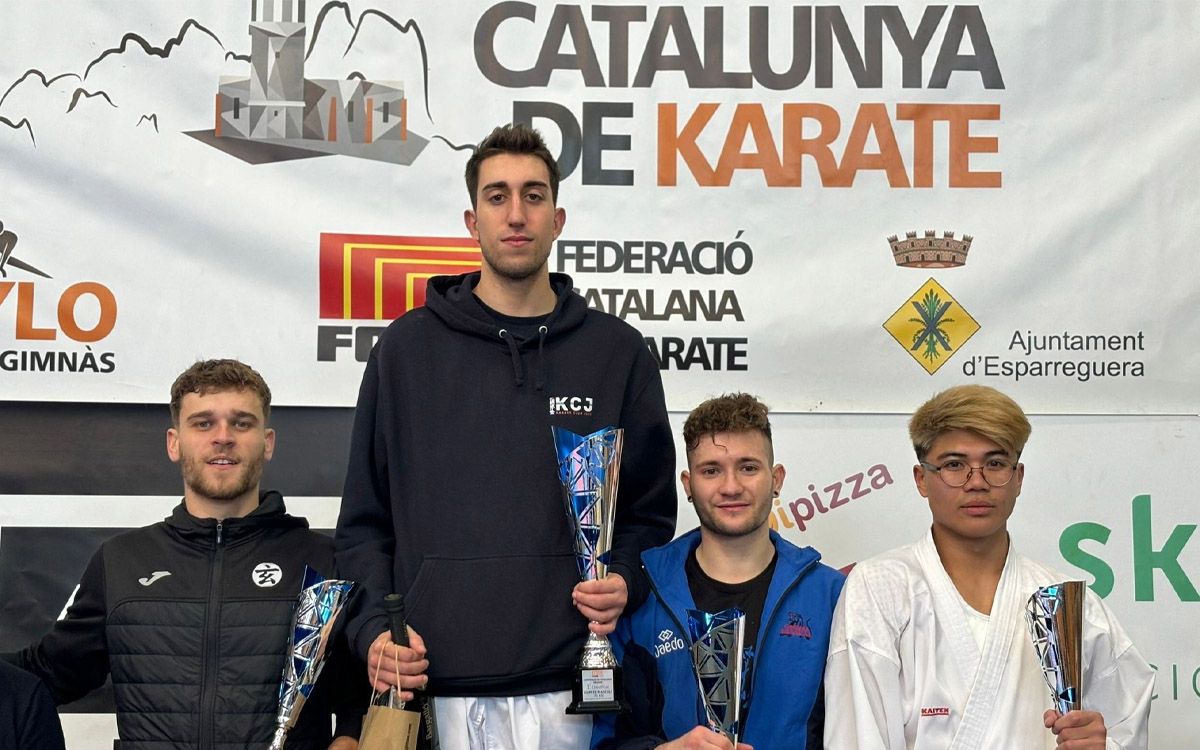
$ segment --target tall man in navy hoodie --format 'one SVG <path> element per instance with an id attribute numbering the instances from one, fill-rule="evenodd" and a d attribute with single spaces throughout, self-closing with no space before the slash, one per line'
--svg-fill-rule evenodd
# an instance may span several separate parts
<path id="1" fill-rule="evenodd" d="M 640 551 L 671 539 L 675 523 L 674 452 L 658 368 L 638 331 L 611 315 L 589 309 L 566 275 L 548 272 L 548 257 L 566 219 L 557 202 L 559 169 L 538 133 L 522 125 L 497 127 L 476 149 L 467 164 L 466 179 L 472 207 L 464 213 L 467 230 L 480 244 L 483 260 L 480 272 L 429 280 L 425 305 L 399 318 L 382 334 L 367 363 L 359 395 L 336 543 L 339 571 L 363 586 L 348 624 L 349 635 L 380 689 L 397 681 L 405 694 L 422 687 L 434 696 L 443 747 L 586 748 L 591 717 L 565 715 L 574 667 L 587 631 L 609 633 L 624 608 L 640 604 L 647 592 L 638 572 Z M 607 579 L 580 583 L 557 473 L 552 424 L 584 435 L 606 426 L 624 427 L 625 441 L 612 558 Z M 392 645 L 381 601 L 391 591 L 405 593 L 412 648 Z"/>
<path id="2" fill-rule="evenodd" d="M 774 461 L 768 408 L 751 395 L 738 393 L 707 400 L 691 412 L 683 427 L 688 467 L 680 477 L 689 502 L 693 502 L 701 527 L 664 546 L 641 555 L 653 592 L 646 603 L 620 622 L 615 639 L 622 659 L 629 714 L 598 717 L 592 744 L 601 749 L 647 750 L 651 748 L 734 750 L 728 739 L 699 723 L 700 696 L 693 671 L 686 611 L 694 609 L 715 613 L 736 606 L 746 614 L 745 636 L 750 657 L 738 750 L 820 749 L 824 717 L 822 679 L 832 616 L 844 579 L 840 573 L 820 563 L 820 555 L 810 547 L 800 548 L 783 539 L 768 527 L 773 498 L 781 491 L 786 469 Z"/>

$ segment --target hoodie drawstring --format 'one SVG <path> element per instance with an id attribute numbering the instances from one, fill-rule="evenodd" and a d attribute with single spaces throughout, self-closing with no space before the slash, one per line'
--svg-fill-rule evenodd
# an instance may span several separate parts
<path id="1" fill-rule="evenodd" d="M 500 329 L 498 336 L 507 343 L 509 348 L 514 370 L 514 376 L 515 386 L 521 386 L 525 383 L 524 372 L 515 340 L 511 334 L 505 329 Z"/>
<path id="2" fill-rule="evenodd" d="M 525 384 L 525 374 L 516 340 L 507 329 L 500 329 L 498 335 L 508 346 L 514 370 L 514 385 L 519 387 Z M 547 326 L 541 325 L 538 329 L 538 343 L 536 365 L 535 364 L 536 374 L 535 389 L 541 392 L 544 388 L 544 345 L 548 330 Z"/>
<path id="3" fill-rule="evenodd" d="M 535 384 L 536 390 L 542 391 L 544 386 L 543 359 L 543 347 L 548 330 L 547 326 L 541 325 L 538 329 L 539 336 L 537 353 L 536 372 L 537 379 Z"/>

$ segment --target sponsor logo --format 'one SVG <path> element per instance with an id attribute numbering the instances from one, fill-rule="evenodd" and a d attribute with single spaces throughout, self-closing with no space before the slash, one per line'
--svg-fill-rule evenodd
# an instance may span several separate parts
<path id="1" fill-rule="evenodd" d="M 916 268 L 951 268 L 965 265 L 973 238 L 966 234 L 961 240 L 955 239 L 955 232 L 944 232 L 941 238 L 936 237 L 936 231 L 926 230 L 923 237 L 918 238 L 915 231 L 907 232 L 904 240 L 899 240 L 896 234 L 888 238 L 896 265 L 901 267 Z"/>
<path id="2" fill-rule="evenodd" d="M 549 415 L 554 416 L 581 416 L 590 415 L 593 411 L 593 398 L 576 396 L 550 396 L 549 401 Z"/>
<path id="3" fill-rule="evenodd" d="M 934 279 L 930 277 L 882 326 L 931 376 L 943 366 L 981 327 L 972 316 Z M 973 239 L 969 234 L 958 240 L 952 231 L 943 232 L 940 238 L 934 230 L 926 230 L 921 237 L 914 231 L 907 231 L 903 240 L 895 234 L 887 238 L 895 264 L 900 267 L 945 269 L 962 267 L 966 263 Z"/>
<path id="4" fill-rule="evenodd" d="M 682 638 L 678 637 L 669 629 L 663 629 L 657 636 L 659 643 L 654 646 L 654 655 L 656 659 L 675 651 L 687 648 L 687 645 Z"/>
<path id="5" fill-rule="evenodd" d="M 116 367 L 115 352 L 99 350 L 99 343 L 112 332 L 117 322 L 118 307 L 115 295 L 106 285 L 93 281 L 79 281 L 63 286 L 42 270 L 14 255 L 18 240 L 17 234 L 0 220 L 0 330 L 7 329 L 10 309 L 12 338 L 0 352 L 0 371 L 17 372 L 112 373 Z M 42 301 L 47 294 L 57 295 L 56 314 L 52 317 L 45 315 L 46 304 Z M 39 278 L 35 280 L 19 278 L 9 279 L 9 271 L 13 268 Z"/>
<path id="6" fill-rule="evenodd" d="M 619 274 L 632 278 L 652 274 L 664 277 L 657 288 L 623 287 L 624 281 L 601 281 L 599 286 L 582 286 L 576 290 L 590 307 L 630 321 L 670 321 L 685 324 L 699 323 L 709 334 L 719 331 L 720 335 L 646 336 L 644 341 L 662 370 L 745 371 L 749 369 L 750 340 L 737 327 L 746 320 L 735 286 L 747 284 L 755 253 L 744 230 L 738 230 L 731 236 L 690 239 L 681 237 L 651 238 L 597 237 L 558 241 L 554 256 L 556 270 L 581 278 Z M 696 289 L 692 283 L 676 282 L 669 278 L 682 275 L 712 276 L 729 288 Z M 691 325 L 673 327 L 675 333 L 687 332 Z M 717 330 L 706 323 L 722 323 Z M 662 288 L 673 283 L 679 286 Z"/>
<path id="7" fill-rule="evenodd" d="M 138 581 L 142 586 L 147 587 L 159 580 L 173 574 L 169 571 L 154 571 L 150 576 L 138 578 Z"/>
<path id="8" fill-rule="evenodd" d="M 962 374 L 969 378 L 998 378 L 1015 382 L 1033 378 L 1060 378 L 1086 382 L 1099 378 L 1136 378 L 1145 376 L 1145 362 L 1141 354 L 1147 350 L 1144 331 L 1041 331 L 1017 329 L 1013 331 L 1003 352 L 983 352 L 960 360 Z M 979 330 L 979 325 L 946 290 L 931 278 L 883 326 L 931 376 Z M 953 269 L 966 265 L 973 239 L 969 234 L 957 239 L 955 233 L 926 230 L 921 234 L 909 230 L 901 240 L 896 234 L 887 238 L 896 265 L 905 268 Z"/>
<path id="9" fill-rule="evenodd" d="M 424 306 L 428 279 L 437 275 L 454 275 L 479 269 L 482 257 L 477 243 L 467 238 L 321 233 L 319 263 L 319 316 L 324 321 L 390 321 L 417 307 Z M 323 325 L 318 326 L 318 361 L 336 361 L 341 350 L 352 350 L 356 361 L 365 362 L 375 342 L 384 329 L 383 325 Z"/>
<path id="10" fill-rule="evenodd" d="M 885 464 L 876 464 L 865 471 L 853 474 L 842 480 L 824 486 L 823 490 L 818 490 L 818 485 L 814 483 L 807 486 L 808 494 L 803 494 L 790 502 L 780 498 L 775 498 L 773 511 L 769 518 L 769 526 L 774 530 L 797 528 L 802 532 L 806 531 L 807 524 L 819 514 L 823 515 L 833 509 L 846 505 L 849 501 L 863 498 L 874 490 L 880 490 L 895 482 Z"/>
<path id="11" fill-rule="evenodd" d="M 780 631 L 780 636 L 801 637 L 810 640 L 812 639 L 812 632 L 807 619 L 799 613 L 788 611 L 788 622 Z"/>
<path id="12" fill-rule="evenodd" d="M 261 562 L 253 569 L 251 577 L 256 586 L 261 587 L 272 587 L 278 584 L 282 578 L 282 572 L 280 566 L 274 563 L 268 562 Z"/>
<path id="13" fill-rule="evenodd" d="M 936 707 L 921 707 L 921 717 L 946 716 L 950 716 L 950 707 L 938 706 Z"/>
<path id="14" fill-rule="evenodd" d="M 934 279 L 930 277 L 882 326 L 930 375 L 937 372 L 981 327 L 962 306 Z"/>
<path id="15" fill-rule="evenodd" d="M 347 155 L 410 166 L 430 141 L 410 131 L 409 102 L 402 82 L 370 80 L 359 71 L 343 79 L 306 77 L 305 62 L 318 44 L 326 8 L 317 17 L 309 44 L 304 3 L 285 2 L 280 9 L 270 2 L 262 14 L 254 3 L 250 19 L 251 54 L 233 56 L 248 63 L 247 76 L 221 78 L 215 102 L 214 129 L 188 134 L 251 164 L 258 164 L 329 155 Z M 422 33 L 415 20 L 399 21 L 380 10 L 370 11 L 403 35 L 411 32 L 419 44 L 423 73 L 424 97 L 428 102 L 428 66 Z M 346 53 L 350 53 L 359 37 L 357 24 Z M 367 61 L 379 65 L 384 61 L 367 53 Z"/>
<path id="16" fill-rule="evenodd" d="M 1187 546 L 1197 528 L 1195 523 L 1172 524 L 1174 519 L 1164 519 L 1161 500 L 1158 519 L 1152 517 L 1152 498 L 1150 494 L 1139 494 L 1130 501 L 1130 526 L 1117 529 L 1117 535 L 1128 541 L 1130 545 L 1116 544 L 1108 548 L 1114 529 L 1097 522 L 1087 521 L 1074 523 L 1064 529 L 1059 537 L 1059 550 L 1066 562 L 1090 574 L 1094 579 L 1090 587 L 1101 598 L 1109 597 L 1115 586 L 1115 570 L 1128 571 L 1132 561 L 1134 601 L 1145 602 L 1177 599 L 1181 602 L 1200 602 L 1199 578 L 1194 566 L 1188 562 L 1196 546 L 1188 551 Z M 1123 556 L 1121 549 L 1128 549 L 1133 560 Z M 1161 586 L 1165 579 L 1167 590 Z M 1175 506 L 1168 502 L 1167 509 Z"/>
<path id="17" fill-rule="evenodd" d="M 26 263 L 13 255 L 19 237 L 10 229 L 5 228 L 3 221 L 0 221 L 0 277 L 7 278 L 6 265 L 49 279 L 49 275 L 35 267 Z"/>
<path id="18" fill-rule="evenodd" d="M 1001 378 L 1015 382 L 1029 378 L 1068 378 L 1083 383 L 1099 378 L 1144 377 L 1146 364 L 1139 353 L 1147 351 L 1144 331 L 1133 332 L 1074 333 L 1069 330 L 1051 333 L 1014 330 L 1005 352 L 976 354 L 962 363 L 963 374 L 969 377 Z"/>

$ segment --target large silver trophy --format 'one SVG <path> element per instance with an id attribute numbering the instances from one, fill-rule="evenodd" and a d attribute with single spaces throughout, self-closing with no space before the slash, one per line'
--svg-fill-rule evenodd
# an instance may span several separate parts
<path id="1" fill-rule="evenodd" d="M 1045 680 L 1051 692 L 1054 708 L 1061 714 L 1082 708 L 1082 630 L 1085 584 L 1081 581 L 1071 581 L 1039 588 L 1029 599 L 1026 610 L 1026 617 Z"/>
<path id="2" fill-rule="evenodd" d="M 293 618 L 293 625 L 279 692 L 279 706 L 275 720 L 276 728 L 268 750 L 282 750 L 288 733 L 295 724 L 306 701 L 314 688 L 324 664 L 335 620 L 340 614 L 354 583 L 346 580 L 327 580 L 314 570 L 306 567 L 303 585 L 296 602 Z"/>
<path id="3" fill-rule="evenodd" d="M 612 542 L 620 464 L 623 446 L 623 429 L 607 427 L 585 436 L 557 427 L 552 429 L 567 514 L 573 532 L 576 557 L 582 581 L 605 578 Z M 589 632 L 573 680 L 573 700 L 566 710 L 571 714 L 618 713 L 622 709 L 623 693 L 618 665 L 607 637 Z"/>
<path id="4" fill-rule="evenodd" d="M 697 678 L 702 712 L 701 721 L 714 731 L 721 733 L 736 746 L 740 732 L 743 684 L 745 670 L 744 643 L 745 616 L 741 609 L 732 608 L 713 614 L 697 610 L 688 610 L 688 628 L 692 643 L 691 650 L 694 670 Z"/>

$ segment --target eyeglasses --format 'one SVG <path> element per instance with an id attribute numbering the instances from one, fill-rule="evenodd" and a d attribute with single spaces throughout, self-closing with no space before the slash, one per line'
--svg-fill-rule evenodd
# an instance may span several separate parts
<path id="1" fill-rule="evenodd" d="M 969 482 L 974 471 L 979 470 L 987 484 L 993 487 L 1001 487 L 1007 485 L 1012 479 L 1015 474 L 1016 464 L 1002 459 L 990 459 L 982 466 L 971 466 L 964 461 L 951 459 L 938 467 L 921 460 L 920 465 L 926 469 L 937 474 L 946 485 L 955 488 L 963 487 Z"/>

